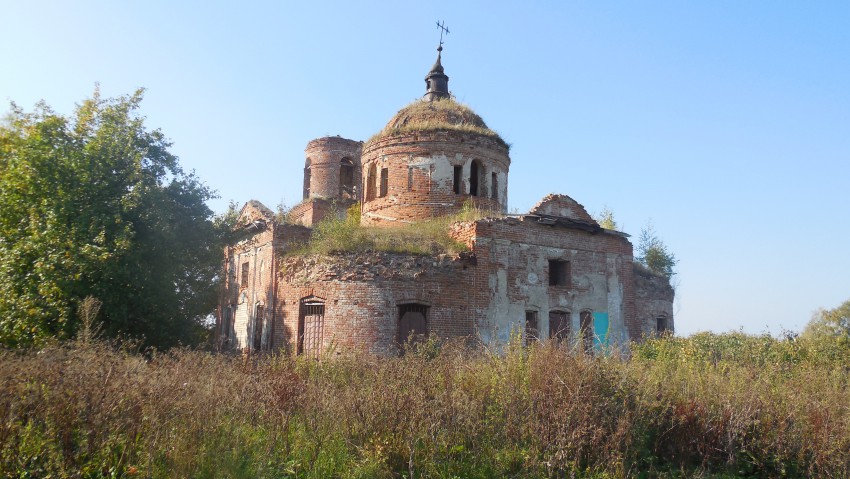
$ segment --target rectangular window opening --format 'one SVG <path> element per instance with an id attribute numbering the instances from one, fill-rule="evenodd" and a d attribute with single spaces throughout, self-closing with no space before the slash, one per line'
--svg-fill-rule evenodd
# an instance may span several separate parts
<path id="1" fill-rule="evenodd" d="M 570 286 L 570 264 L 568 261 L 558 260 L 549 260 L 549 286 Z"/>
<path id="2" fill-rule="evenodd" d="M 399 345 L 404 345 L 409 341 L 414 344 L 424 342 L 428 335 L 427 320 L 428 306 L 413 303 L 399 305 L 399 323 L 397 340 Z"/>
<path id="3" fill-rule="evenodd" d="M 491 198 L 494 200 L 498 200 L 498 178 L 497 173 L 493 172 L 491 175 Z"/>

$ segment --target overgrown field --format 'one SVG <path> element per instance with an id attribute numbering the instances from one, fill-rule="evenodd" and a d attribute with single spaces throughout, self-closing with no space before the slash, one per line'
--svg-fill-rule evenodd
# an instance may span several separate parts
<path id="1" fill-rule="evenodd" d="M 565 347 L 546 343 L 526 349 L 515 344 L 502 354 L 450 344 L 429 344 L 398 359 L 342 354 L 320 362 L 282 356 L 247 358 L 184 350 L 144 356 L 115 345 L 94 341 L 59 344 L 37 350 L 0 352 L 0 477 L 445 477 L 850 477 L 850 349 L 841 344 L 733 334 L 654 339 L 635 349 L 629 361 L 614 355 L 592 358 Z"/>

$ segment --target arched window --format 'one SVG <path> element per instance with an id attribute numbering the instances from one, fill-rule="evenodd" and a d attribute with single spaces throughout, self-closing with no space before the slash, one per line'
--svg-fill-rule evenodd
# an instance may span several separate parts
<path id="1" fill-rule="evenodd" d="M 473 196 L 478 196 L 479 194 L 480 172 L 482 169 L 478 161 L 479 160 L 473 160 L 471 164 L 470 171 L 470 190 L 469 194 Z"/>
<path id="2" fill-rule="evenodd" d="M 354 164 L 352 160 L 348 158 L 343 158 L 340 163 L 339 194 L 340 197 L 345 198 L 356 198 L 356 188 L 354 182 Z"/>
<path id="3" fill-rule="evenodd" d="M 525 342 L 526 346 L 530 344 L 535 341 L 539 340 L 539 336 L 538 313 L 537 311 L 530 310 L 525 312 Z"/>
<path id="4" fill-rule="evenodd" d="M 308 158 L 305 165 L 304 172 L 303 195 L 303 199 L 307 200 L 310 196 L 311 169 L 311 160 Z"/>
<path id="5" fill-rule="evenodd" d="M 388 168 L 382 168 L 381 171 L 380 182 L 380 186 L 379 197 L 386 197 L 388 193 Z"/>
<path id="6" fill-rule="evenodd" d="M 257 304 L 255 308 L 255 314 L 253 332 L 252 350 L 257 351 L 261 351 L 263 344 L 263 330 L 265 321 L 265 308 L 263 304 Z"/>
<path id="7" fill-rule="evenodd" d="M 570 324 L 569 313 L 565 311 L 549 311 L 549 338 L 558 342 L 561 342 L 569 338 L 570 332 Z"/>
<path id="8" fill-rule="evenodd" d="M 369 167 L 367 176 L 366 197 L 366 201 L 373 200 L 376 194 L 377 178 L 377 168 L 375 163 L 372 163 Z"/>
<path id="9" fill-rule="evenodd" d="M 583 349 L 586 354 L 593 354 L 594 337 L 594 333 L 592 313 L 591 311 L 582 311 L 580 314 L 580 330 Z"/>

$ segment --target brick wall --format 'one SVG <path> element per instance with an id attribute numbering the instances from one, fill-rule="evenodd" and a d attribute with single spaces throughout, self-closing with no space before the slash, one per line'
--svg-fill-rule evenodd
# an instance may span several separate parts
<path id="1" fill-rule="evenodd" d="M 366 225 L 391 223 L 395 221 L 415 221 L 458 212 L 469 199 L 479 208 L 501 212 L 507 210 L 507 180 L 510 161 L 507 150 L 501 143 L 482 135 L 452 131 L 435 131 L 410 133 L 383 137 L 365 144 L 362 156 L 363 172 L 362 190 L 365 196 L 362 205 L 362 223 Z M 387 176 L 385 192 L 381 186 L 381 174 L 385 168 Z M 456 186 L 455 166 L 461 168 L 460 183 Z M 473 161 L 477 166 L 477 181 L 472 179 Z"/>
<path id="2" fill-rule="evenodd" d="M 362 142 L 336 137 L 325 137 L 310 141 L 305 149 L 306 160 L 305 165 L 310 168 L 309 187 L 309 198 L 322 198 L 329 199 L 338 197 L 355 200 L 360 200 L 359 188 L 355 188 L 352 192 L 347 192 L 341 195 L 340 186 L 340 167 L 343 159 L 350 159 L 353 164 L 353 174 L 352 183 L 356 186 L 360 185 L 362 180 L 360 176 L 361 166 L 360 161 Z"/>

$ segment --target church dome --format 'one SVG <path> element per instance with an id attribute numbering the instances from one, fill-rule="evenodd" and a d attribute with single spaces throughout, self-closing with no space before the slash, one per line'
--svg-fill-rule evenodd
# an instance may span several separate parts
<path id="1" fill-rule="evenodd" d="M 494 131 L 489 128 L 480 116 L 475 113 L 471 108 L 450 98 L 429 101 L 424 99 L 416 101 L 406 106 L 393 116 L 384 128 L 369 140 L 369 143 L 388 137 L 411 132 L 450 131 L 478 134 L 488 137 L 507 147 L 503 139 Z"/>

